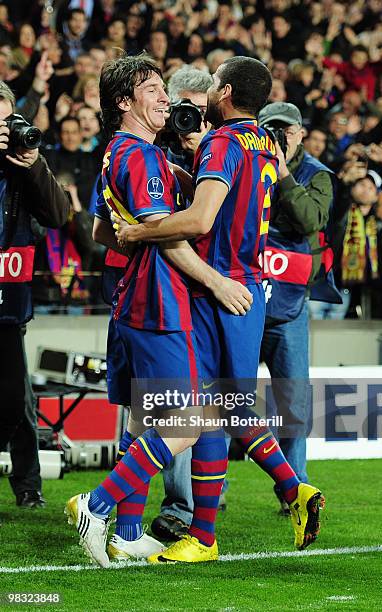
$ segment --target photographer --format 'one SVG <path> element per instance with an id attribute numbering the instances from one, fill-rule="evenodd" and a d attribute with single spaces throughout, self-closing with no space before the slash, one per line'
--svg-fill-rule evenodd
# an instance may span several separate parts
<path id="1" fill-rule="evenodd" d="M 173 109 L 175 104 L 179 105 L 181 100 L 188 100 L 198 108 L 201 114 L 199 118 L 196 112 L 191 110 L 192 115 L 189 116 L 189 121 L 195 117 L 195 121 L 201 122 L 199 131 L 187 132 L 187 121 L 182 134 L 176 129 L 177 133 L 172 132 L 172 143 L 167 151 L 167 159 L 171 162 L 178 165 L 188 172 L 192 172 L 194 157 L 196 151 L 203 137 L 210 128 L 205 126 L 201 121 L 204 116 L 207 106 L 207 91 L 212 83 L 212 79 L 210 75 L 191 66 L 185 65 L 172 75 L 168 83 L 168 93 Z"/>
<path id="2" fill-rule="evenodd" d="M 0 339 L 1 353 L 0 388 L 1 405 L 0 418 L 0 450 L 4 450 L 6 446 L 22 429 L 32 427 L 25 417 L 25 386 L 26 364 L 23 349 L 21 326 L 32 318 L 31 282 L 33 270 L 34 240 L 31 228 L 32 214 L 42 226 L 59 227 L 65 223 L 69 209 L 69 203 L 65 194 L 49 170 L 45 161 L 39 154 L 38 149 L 40 134 L 36 128 L 31 128 L 21 119 L 10 119 L 15 107 L 15 98 L 12 92 L 4 82 L 0 82 L 0 295 Z M 17 495 L 22 496 L 23 491 L 17 489 L 17 483 L 13 482 L 12 486 Z M 38 495 L 36 491 L 27 492 Z M 24 466 L 27 472 L 29 466 Z"/>
<path id="3" fill-rule="evenodd" d="M 278 142 L 276 146 L 279 163 L 279 180 L 272 202 L 271 217 L 267 247 L 277 246 L 288 257 L 287 280 L 280 275 L 272 276 L 272 293 L 267 305 L 267 320 L 262 343 L 261 356 L 269 369 L 272 379 L 272 389 L 278 413 L 283 416 L 283 431 L 289 436 L 280 438 L 280 446 L 286 458 L 303 482 L 308 482 L 306 467 L 306 437 L 311 416 L 311 409 L 309 397 L 309 323 L 306 297 L 308 285 L 312 283 L 321 266 L 321 253 L 318 234 L 327 224 L 333 196 L 331 171 L 319 161 L 304 151 L 302 140 L 304 133 L 301 114 L 298 108 L 293 104 L 281 102 L 267 105 L 259 114 L 260 125 L 269 129 L 281 140 L 285 139 L 286 149 L 285 156 Z M 294 269 L 293 263 L 302 253 L 311 262 L 305 273 L 306 278 L 302 280 L 302 268 L 300 264 Z M 290 513 L 276 486 L 275 490 L 284 511 Z"/>

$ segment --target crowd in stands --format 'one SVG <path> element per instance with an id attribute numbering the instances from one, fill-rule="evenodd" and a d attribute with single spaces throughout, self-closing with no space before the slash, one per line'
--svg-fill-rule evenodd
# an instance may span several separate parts
<path id="1" fill-rule="evenodd" d="M 138 2 L 129 0 L 10 0 L 0 3 L 0 76 L 16 94 L 19 112 L 43 131 L 43 153 L 59 179 L 66 184 L 72 199 L 72 216 L 65 229 L 57 234 L 36 227 L 40 240 L 36 263 L 35 298 L 42 311 L 55 312 L 76 304 L 84 309 L 92 301 L 94 313 L 101 311 L 101 299 L 97 291 L 103 249 L 91 242 L 92 213 L 96 196 L 96 178 L 99 173 L 105 143 L 101 133 L 98 81 L 103 61 L 116 57 L 122 49 L 132 55 L 147 49 L 161 67 L 166 81 L 185 63 L 212 74 L 225 58 L 235 55 L 248 55 L 262 60 L 272 72 L 273 84 L 270 101 L 290 101 L 301 109 L 306 136 L 306 150 L 327 165 L 338 177 L 336 198 L 333 206 L 334 264 L 337 283 L 342 289 L 345 306 L 324 308 L 313 304 L 311 316 L 318 317 L 367 316 L 382 318 L 381 282 L 382 267 L 382 0 L 149 0 Z M 54 244 L 61 244 L 59 258 Z"/>

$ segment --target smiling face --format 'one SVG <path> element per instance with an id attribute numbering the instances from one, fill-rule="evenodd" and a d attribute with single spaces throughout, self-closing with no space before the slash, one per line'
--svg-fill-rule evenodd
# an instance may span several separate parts
<path id="1" fill-rule="evenodd" d="M 164 85 L 160 76 L 152 72 L 148 79 L 134 88 L 134 98 L 124 99 L 119 105 L 124 112 L 121 129 L 132 132 L 144 138 L 149 141 L 153 141 L 156 135 L 165 126 L 165 113 L 169 106 L 169 99 L 164 89 Z"/>

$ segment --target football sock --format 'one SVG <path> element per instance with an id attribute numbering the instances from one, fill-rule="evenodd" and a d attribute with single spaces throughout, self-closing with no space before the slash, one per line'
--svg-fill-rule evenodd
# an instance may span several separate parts
<path id="1" fill-rule="evenodd" d="M 228 452 L 223 430 L 209 432 L 204 432 L 192 448 L 191 475 L 194 506 L 193 519 L 188 532 L 206 546 L 212 546 L 215 540 L 215 523 L 219 499 L 227 469 L 228 459 Z"/>
<path id="2" fill-rule="evenodd" d="M 145 483 L 137 490 L 129 496 L 122 500 L 117 505 L 117 516 L 115 533 L 125 540 L 132 541 L 137 539 L 142 536 L 143 532 L 142 519 L 143 514 L 149 489 L 149 483 Z M 116 462 L 118 462 L 126 453 L 129 447 L 133 442 L 133 438 L 130 433 L 126 430 L 120 442 Z"/>
<path id="3" fill-rule="evenodd" d="M 152 477 L 169 464 L 173 456 L 166 444 L 153 427 L 133 442 L 111 473 L 96 489 L 91 492 L 89 503 L 89 510 L 98 517 L 106 517 L 117 503 L 139 490 L 142 486 L 150 481 Z"/>
<path id="4" fill-rule="evenodd" d="M 274 481 L 277 485 L 287 503 L 291 503 L 297 496 L 297 491 L 300 481 L 292 468 L 287 461 L 276 439 L 271 431 L 265 427 L 252 427 L 242 436 L 240 440 L 244 447 L 248 456 L 262 468 Z"/>

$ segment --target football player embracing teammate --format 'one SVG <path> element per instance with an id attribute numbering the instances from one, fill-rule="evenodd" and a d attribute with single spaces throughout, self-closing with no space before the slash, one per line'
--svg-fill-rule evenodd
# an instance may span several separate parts
<path id="1" fill-rule="evenodd" d="M 236 390 L 244 393 L 256 378 L 265 316 L 265 301 L 259 257 L 264 247 L 268 228 L 272 188 L 277 180 L 277 158 L 274 144 L 265 131 L 258 127 L 256 117 L 266 102 L 271 88 L 271 77 L 267 67 L 253 58 L 235 57 L 223 62 L 213 77 L 213 84 L 209 90 L 206 118 L 216 129 L 204 136 L 196 156 L 194 172 L 195 192 L 192 205 L 187 209 L 161 220 L 133 226 L 121 223 L 116 233 L 119 244 L 124 245 L 138 241 L 159 243 L 165 240 L 187 240 L 195 237 L 195 249 L 199 256 L 223 275 L 246 285 L 253 298 L 252 308 L 245 316 L 235 317 L 222 308 L 211 295 L 202 291 L 195 294 L 191 306 L 192 320 L 201 362 L 201 373 L 204 380 L 229 379 L 234 381 Z M 301 482 L 286 460 L 273 434 L 268 428 L 258 426 L 245 428 L 240 438 L 248 454 L 278 485 L 290 507 L 296 548 L 303 549 L 316 539 L 319 529 L 319 509 L 324 500 L 319 489 Z M 188 534 L 165 551 L 151 556 L 150 562 L 190 562 L 213 560 L 218 555 L 214 532 L 209 494 L 216 491 L 216 470 L 222 460 L 220 450 L 214 451 L 214 438 L 203 433 L 193 448 L 192 477 L 194 516 Z M 244 417 L 247 413 L 245 408 L 239 413 Z M 199 460 L 202 447 L 204 461 Z"/>
<path id="2" fill-rule="evenodd" d="M 177 379 L 189 390 L 194 390 L 200 369 L 198 353 L 191 318 L 187 277 L 192 278 L 210 290 L 216 299 L 233 315 L 249 311 L 252 298 L 251 292 L 242 284 L 223 276 L 203 261 L 185 240 L 167 243 L 139 245 L 131 255 L 131 259 L 114 295 L 108 335 L 108 389 L 110 401 L 125 405 L 130 404 L 130 383 L 132 378 L 155 381 Z M 100 82 L 100 97 L 104 123 L 110 130 L 112 138 L 106 150 L 102 173 L 102 192 L 98 202 L 93 233 L 96 240 L 118 251 L 110 214 L 120 223 L 144 224 L 149 219 L 159 219 L 173 213 L 182 201 L 177 179 L 170 170 L 163 152 L 153 144 L 156 135 L 164 126 L 169 100 L 164 90 L 161 72 L 152 59 L 143 55 L 134 57 L 123 56 L 104 65 Z M 133 414 L 121 444 L 121 459 L 108 477 L 92 492 L 75 496 L 67 502 L 65 509 L 69 522 L 75 525 L 85 550 L 96 563 L 103 567 L 109 567 L 109 558 L 146 557 L 163 549 L 161 544 L 143 532 L 142 520 L 150 479 L 172 460 L 174 456 L 197 441 L 201 429 L 188 430 L 187 439 L 162 427 L 152 427 L 140 435 L 133 430 L 136 426 Z M 219 473 L 215 475 L 216 490 L 210 494 L 211 506 L 217 506 L 227 464 L 226 442 L 222 436 L 214 439 L 214 456 L 218 457 Z M 110 511 L 117 505 L 117 529 L 106 553 L 106 543 Z M 201 411 L 196 407 L 193 411 L 197 416 Z M 192 406 L 186 411 L 192 415 Z"/>

